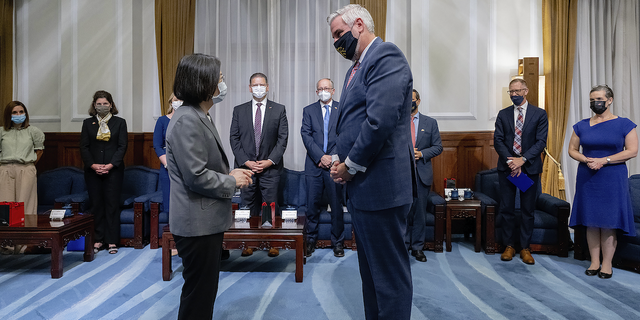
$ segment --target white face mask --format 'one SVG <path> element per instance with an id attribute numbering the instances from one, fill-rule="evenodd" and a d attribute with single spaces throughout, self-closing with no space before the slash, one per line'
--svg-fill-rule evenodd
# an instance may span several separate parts
<path id="1" fill-rule="evenodd" d="M 259 99 L 263 98 L 266 94 L 266 86 L 254 86 L 256 87 L 252 87 L 252 93 L 255 98 Z"/>
<path id="2" fill-rule="evenodd" d="M 325 102 L 331 99 L 331 93 L 323 90 L 324 91 L 319 92 L 318 95 L 319 99 L 323 102 Z"/>
<path id="3" fill-rule="evenodd" d="M 212 98 L 214 105 L 223 101 L 227 93 L 227 87 L 225 81 L 218 83 L 219 95 Z"/>
<path id="4" fill-rule="evenodd" d="M 178 100 L 176 101 L 172 101 L 172 103 L 171 103 L 174 110 L 177 110 L 183 103 L 183 101 Z"/>

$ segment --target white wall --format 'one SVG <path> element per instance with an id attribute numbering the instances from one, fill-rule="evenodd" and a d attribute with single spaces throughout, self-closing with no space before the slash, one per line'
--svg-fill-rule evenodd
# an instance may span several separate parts
<path id="1" fill-rule="evenodd" d="M 460 131 L 493 130 L 496 115 L 500 109 L 511 104 L 506 92 L 511 76 L 517 74 L 517 60 L 523 57 L 540 57 L 540 72 L 542 72 L 542 51 L 541 0 L 512 0 L 508 1 L 488 0 L 388 0 L 386 40 L 396 43 L 405 53 L 412 68 L 414 79 L 414 87 L 421 95 L 420 111 L 438 120 L 440 131 Z"/>
<path id="2" fill-rule="evenodd" d="M 160 114 L 155 46 L 154 0 L 129 1 L 125 0 L 106 1 L 70 0 L 53 1 L 17 0 L 15 4 L 15 48 L 14 99 L 22 101 L 29 110 L 31 123 L 45 131 L 80 132 L 82 120 L 88 117 L 88 110 L 94 91 L 105 90 L 112 94 L 120 116 L 127 120 L 129 132 L 153 131 L 155 119 Z"/>

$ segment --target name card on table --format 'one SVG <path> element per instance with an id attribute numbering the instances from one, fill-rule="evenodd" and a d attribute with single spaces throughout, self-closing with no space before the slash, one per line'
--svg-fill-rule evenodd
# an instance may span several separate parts
<path id="1" fill-rule="evenodd" d="M 282 219 L 285 220 L 293 220 L 297 219 L 297 210 L 282 210 Z"/>
<path id="2" fill-rule="evenodd" d="M 235 211 L 235 219 L 238 220 L 246 220 L 250 218 L 250 210 L 246 209 L 240 209 Z"/>
<path id="3" fill-rule="evenodd" d="M 50 215 L 50 220 L 62 220 L 65 216 L 66 209 L 52 209 Z"/>

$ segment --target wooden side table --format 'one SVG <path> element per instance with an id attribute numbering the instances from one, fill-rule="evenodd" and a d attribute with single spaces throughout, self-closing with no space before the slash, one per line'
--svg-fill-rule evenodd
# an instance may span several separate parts
<path id="1" fill-rule="evenodd" d="M 473 199 L 470 200 L 465 200 L 461 201 L 457 200 L 451 200 L 447 202 L 446 207 L 446 251 L 449 252 L 452 250 L 451 239 L 451 227 L 452 219 L 458 219 L 475 218 L 475 222 L 476 228 L 474 236 L 475 238 L 475 252 L 481 252 L 481 228 L 482 224 L 481 211 L 481 201 Z"/>

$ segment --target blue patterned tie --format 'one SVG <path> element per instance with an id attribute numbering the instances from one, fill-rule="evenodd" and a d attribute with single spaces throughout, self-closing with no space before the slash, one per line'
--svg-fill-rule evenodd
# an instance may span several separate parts
<path id="1" fill-rule="evenodd" d="M 324 135 L 323 150 L 326 154 L 328 143 L 328 136 L 329 126 L 330 114 L 330 110 L 329 105 L 324 105 L 326 111 L 323 119 L 324 123 Z"/>

